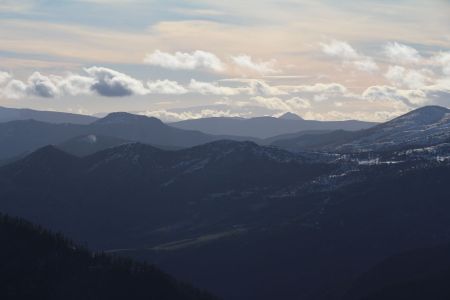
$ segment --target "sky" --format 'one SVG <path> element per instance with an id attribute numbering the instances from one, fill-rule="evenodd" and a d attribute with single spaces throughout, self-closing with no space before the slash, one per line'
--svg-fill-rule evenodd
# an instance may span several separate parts
<path id="1" fill-rule="evenodd" d="M 381 122 L 425 105 L 450 106 L 450 0 L 362 0 L 358 1 L 342 0 L 245 0 L 194 0 L 190 1 L 170 0 L 0 0 L 0 106 L 49 110 L 98 115 L 114 111 L 125 111 L 155 116 L 169 122 L 193 118 L 224 116 L 234 117 L 277 116 L 289 111 L 308 119 L 325 120 L 356 119 Z"/>

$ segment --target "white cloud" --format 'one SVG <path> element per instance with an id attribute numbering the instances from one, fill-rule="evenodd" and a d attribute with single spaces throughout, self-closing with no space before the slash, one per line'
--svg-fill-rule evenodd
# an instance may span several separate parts
<path id="1" fill-rule="evenodd" d="M 80 95 L 90 94 L 94 91 L 91 88 L 94 83 L 95 83 L 95 79 L 91 77 L 83 76 L 75 74 L 70 74 L 66 77 L 60 77 L 52 76 L 57 83 L 57 85 L 60 90 L 60 94 L 73 96 Z"/>
<path id="2" fill-rule="evenodd" d="M 275 68 L 276 64 L 276 60 L 254 62 L 252 57 L 248 55 L 242 54 L 243 55 L 233 56 L 231 58 L 233 62 L 233 63 L 239 67 L 261 74 L 270 74 L 279 73 L 280 71 Z"/>
<path id="3" fill-rule="evenodd" d="M 27 96 L 34 96 L 47 98 L 51 98 L 56 96 L 59 94 L 59 90 L 54 81 L 50 78 L 41 74 L 38 72 L 34 72 L 28 79 L 25 84 L 22 80 L 13 79 L 8 73 L 9 76 L 2 74 L 3 80 L 1 94 L 3 97 L 15 99 L 20 98 Z"/>
<path id="4" fill-rule="evenodd" d="M 427 99 L 427 95 L 422 89 L 414 90 L 400 89 L 395 87 L 389 86 L 371 86 L 362 93 L 362 97 L 370 101 L 398 101 L 403 103 L 409 107 L 416 107 L 427 104 L 430 101 Z"/>
<path id="5" fill-rule="evenodd" d="M 410 89 L 418 89 L 424 87 L 430 79 L 425 73 L 429 73 L 425 70 L 420 71 L 416 70 L 408 70 L 401 66 L 389 66 L 388 70 L 384 76 L 393 84 L 399 87 L 406 87 Z"/>
<path id="6" fill-rule="evenodd" d="M 290 106 L 284 102 L 281 98 L 275 97 L 269 97 L 255 96 L 257 97 L 252 97 L 251 100 L 255 102 L 253 103 L 272 110 L 281 111 L 290 111 Z"/>
<path id="7" fill-rule="evenodd" d="M 329 44 L 321 43 L 322 51 L 327 55 L 333 57 L 338 58 L 343 60 L 344 64 L 350 65 L 357 69 L 361 71 L 368 72 L 373 72 L 378 70 L 379 68 L 378 66 L 372 58 L 361 54 L 356 51 L 351 45 L 344 41 L 332 40 Z"/>
<path id="8" fill-rule="evenodd" d="M 417 50 L 409 46 L 395 42 L 393 43 L 388 43 L 384 48 L 384 52 L 387 57 L 392 61 L 396 63 L 408 64 L 412 64 L 419 63 L 422 58 Z"/>
<path id="9" fill-rule="evenodd" d="M 43 75 L 38 72 L 34 72 L 29 78 L 27 82 L 28 84 L 27 89 L 29 94 L 47 98 L 52 98 L 58 95 L 59 91 L 57 87 L 53 81 L 48 77 Z"/>
<path id="10" fill-rule="evenodd" d="M 47 76 L 35 71 L 25 82 L 12 78 L 3 74 L 1 75 L 5 81 L 1 90 L 1 94 L 8 98 L 21 98 L 31 96 L 50 98 L 67 95 L 71 96 L 82 95 L 86 95 L 95 92 L 102 96 L 113 97 L 136 95 L 146 95 L 150 91 L 145 87 L 141 81 L 124 74 L 111 69 L 100 67 L 91 67 L 84 69 L 88 76 L 75 74 L 69 74 L 65 76 L 61 76 L 51 75 Z"/>
<path id="11" fill-rule="evenodd" d="M 285 95 L 288 93 L 276 87 L 268 85 L 265 81 L 259 80 L 250 80 L 249 82 L 250 84 L 248 93 L 251 95 L 270 96 L 274 96 Z"/>
<path id="12" fill-rule="evenodd" d="M 364 57 L 364 58 L 360 60 L 356 60 L 351 63 L 358 69 L 358 70 L 368 72 L 374 72 L 378 70 L 379 68 L 377 64 L 375 63 L 373 59 L 368 57 Z"/>
<path id="13" fill-rule="evenodd" d="M 102 96 L 113 97 L 118 97 L 134 95 L 144 95 L 148 93 L 148 89 L 146 89 L 141 81 L 133 78 L 125 74 L 118 72 L 114 70 L 102 67 L 91 67 L 85 69 L 86 73 L 93 77 L 95 81 L 90 88 Z"/>
<path id="14" fill-rule="evenodd" d="M 236 88 L 221 86 L 216 82 L 211 83 L 209 82 L 203 82 L 192 79 L 190 82 L 189 86 L 189 90 L 192 92 L 196 92 L 205 95 L 212 95 L 231 96 L 235 95 L 240 94 L 240 90 Z"/>
<path id="15" fill-rule="evenodd" d="M 400 110 L 398 109 L 394 109 L 390 111 L 354 111 L 348 112 L 332 110 L 324 112 L 320 112 L 308 111 L 302 115 L 304 118 L 310 120 L 318 120 L 323 121 L 336 120 L 340 121 L 347 120 L 369 120 L 377 122 L 384 121 L 391 119 L 407 112 L 407 109 Z"/>
<path id="16" fill-rule="evenodd" d="M 292 98 L 284 100 L 278 97 L 267 97 L 257 96 L 250 99 L 255 102 L 251 104 L 256 104 L 272 110 L 279 111 L 288 112 L 294 112 L 299 113 L 304 109 L 312 107 L 308 100 L 297 97 Z"/>
<path id="17" fill-rule="evenodd" d="M 145 63 L 152 65 L 170 69 L 177 70 L 179 69 L 184 70 L 205 69 L 217 72 L 221 72 L 225 70 L 225 66 L 221 60 L 214 54 L 209 52 L 198 50 L 190 53 L 182 52 L 175 52 L 174 54 L 163 52 L 159 50 L 155 50 L 152 54 L 147 54 L 144 60 Z"/>
<path id="18" fill-rule="evenodd" d="M 294 98 L 287 99 L 286 102 L 294 111 L 299 111 L 297 110 L 309 108 L 311 107 L 311 104 L 309 100 L 298 97 L 292 97 Z"/>
<path id="19" fill-rule="evenodd" d="M 162 120 L 165 122 L 173 122 L 185 120 L 190 119 L 195 119 L 213 117 L 240 117 L 245 116 L 245 114 L 239 113 L 234 113 L 228 110 L 203 109 L 199 111 L 191 111 L 188 109 L 185 111 L 177 112 L 165 110 L 151 110 L 138 113 L 147 116 L 152 116 Z"/>
<path id="20" fill-rule="evenodd" d="M 12 78 L 11 74 L 10 74 L 7 72 L 0 71 L 0 85 L 2 85 L 6 83 Z"/>
<path id="21" fill-rule="evenodd" d="M 176 81 L 164 80 L 157 80 L 155 81 L 149 81 L 147 84 L 147 88 L 148 86 L 149 93 L 160 94 L 164 94 L 179 95 L 184 94 L 188 92 L 189 91 L 177 82 Z"/>
<path id="22" fill-rule="evenodd" d="M 331 42 L 327 44 L 325 43 L 321 43 L 322 49 L 323 52 L 328 55 L 333 57 L 342 58 L 348 60 L 353 60 L 358 59 L 361 57 L 360 56 L 352 46 L 346 42 L 334 40 L 331 41 Z"/>
<path id="23" fill-rule="evenodd" d="M 284 90 L 285 89 L 290 92 L 297 93 L 305 92 L 308 93 L 318 93 L 339 94 L 345 94 L 349 91 L 346 87 L 341 84 L 337 83 L 315 83 L 317 84 L 309 85 L 288 86 L 284 86 Z"/>
<path id="24" fill-rule="evenodd" d="M 7 98 L 14 99 L 18 99 L 26 96 L 27 90 L 27 85 L 23 82 L 19 80 L 13 79 L 7 83 L 5 87 L 3 87 L 0 94 L 5 97 Z"/>
<path id="25" fill-rule="evenodd" d="M 442 72 L 446 75 L 450 76 L 450 52 L 441 52 L 434 57 L 435 62 L 441 67 L 442 67 Z"/>

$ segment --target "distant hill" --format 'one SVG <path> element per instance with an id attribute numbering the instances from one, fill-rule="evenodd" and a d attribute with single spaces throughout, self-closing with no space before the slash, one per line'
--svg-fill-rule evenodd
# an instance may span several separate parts
<path id="1" fill-rule="evenodd" d="M 77 156 L 81 157 L 85 156 L 90 155 L 103 150 L 121 145 L 132 143 L 132 141 L 122 139 L 114 137 L 104 136 L 92 134 L 88 134 L 90 135 L 77 136 L 55 146 L 60 149 L 67 153 Z M 165 150 L 177 150 L 181 149 L 180 147 L 170 146 L 165 146 L 153 145 L 154 147 Z"/>
<path id="2" fill-rule="evenodd" d="M 334 131 L 331 130 L 305 130 L 307 131 L 303 131 L 292 133 L 279 135 L 268 138 L 261 140 L 260 144 L 267 145 L 272 145 L 277 146 L 279 145 L 275 144 L 276 142 L 286 140 L 290 140 L 301 137 L 301 136 L 310 135 L 315 135 L 329 133 Z"/>
<path id="3" fill-rule="evenodd" d="M 0 122 L 6 122 L 20 120 L 33 120 L 50 123 L 60 124 L 64 123 L 81 124 L 89 124 L 98 119 L 92 116 L 77 114 L 59 112 L 47 111 L 43 111 L 28 109 L 20 109 L 12 108 L 0 107 Z"/>
<path id="4" fill-rule="evenodd" d="M 195 289 L 172 278 L 155 267 L 141 263 L 137 263 L 128 259 L 97 253 L 92 253 L 74 244 L 59 234 L 53 234 L 43 228 L 35 226 L 23 220 L 0 215 L 0 291 L 0 299 L 16 300 L 37 299 L 56 300 L 65 299 L 69 300 L 90 299 L 107 300 L 114 299 L 195 300 L 211 300 L 216 298 L 202 291 Z"/>
<path id="5" fill-rule="evenodd" d="M 124 144 L 130 143 L 130 141 L 118 138 L 112 137 L 102 136 L 91 134 L 88 135 L 78 136 L 56 145 L 56 147 L 70 154 L 81 157 L 86 156 L 105 149 L 117 146 Z"/>
<path id="6" fill-rule="evenodd" d="M 444 142 L 450 139 L 450 110 L 446 108 L 437 106 L 427 106 L 412 111 L 406 114 L 384 123 L 375 126 L 371 128 L 353 132 L 349 131 L 337 131 L 321 134 L 313 134 L 303 135 L 292 138 L 281 138 L 272 142 L 272 145 L 293 151 L 317 150 L 322 151 L 354 152 L 399 149 L 409 146 L 429 146 Z"/>
<path id="7" fill-rule="evenodd" d="M 144 143 L 167 146 L 182 147 L 189 147 L 205 143 L 224 138 L 222 137 L 209 135 L 199 131 L 193 130 L 186 130 L 175 128 L 165 124 L 157 118 L 120 112 L 116 113 L 112 113 L 103 118 L 96 121 L 89 126 L 89 130 L 93 133 L 106 136 L 112 136 L 128 140 Z"/>
<path id="8" fill-rule="evenodd" d="M 304 120 L 298 116 L 290 113 L 279 118 L 271 117 L 260 117 L 247 119 L 239 118 L 214 117 L 212 118 L 194 119 L 171 123 L 169 125 L 186 130 L 198 130 L 210 134 L 219 135 L 248 136 L 263 139 L 275 136 L 303 131 L 320 130 L 348 130 L 352 131 L 369 128 L 377 124 L 375 123 L 351 120 L 345 121 L 326 121 Z"/>
<path id="9" fill-rule="evenodd" d="M 299 115 L 289 112 L 287 112 L 282 115 L 278 117 L 279 119 L 292 120 L 302 120 L 304 119 L 299 116 Z"/>
<path id="10" fill-rule="evenodd" d="M 70 124 L 54 124 L 31 120 L 13 121 L 0 124 L 0 161 L 14 157 L 22 156 L 27 153 L 49 144 L 58 145 L 76 137 L 89 136 L 97 136 L 108 137 L 126 141 L 139 142 L 149 144 L 168 149 L 174 149 L 193 146 L 225 138 L 229 139 L 246 140 L 246 137 L 215 136 L 192 130 L 183 130 L 166 125 L 156 118 L 130 114 L 126 113 L 113 113 L 88 125 Z M 91 150 L 85 153 L 91 153 Z"/>

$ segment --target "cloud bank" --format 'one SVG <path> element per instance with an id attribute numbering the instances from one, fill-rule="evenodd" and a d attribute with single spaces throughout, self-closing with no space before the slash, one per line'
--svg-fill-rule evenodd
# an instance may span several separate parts
<path id="1" fill-rule="evenodd" d="M 223 62 L 214 54 L 209 52 L 198 50 L 190 53 L 186 52 L 176 52 L 172 54 L 167 52 L 163 52 L 159 50 L 156 50 L 152 53 L 145 56 L 144 62 L 150 65 L 157 66 L 164 68 L 175 70 L 190 70 L 201 69 L 208 70 L 216 72 L 221 72 L 225 70 L 225 66 Z"/>
<path id="2" fill-rule="evenodd" d="M 361 54 L 356 51 L 351 45 L 343 41 L 333 40 L 328 43 L 322 43 L 321 45 L 323 53 L 331 57 L 341 59 L 344 63 L 352 66 L 360 71 L 371 72 L 377 71 L 379 68 L 378 66 L 372 58 Z"/>

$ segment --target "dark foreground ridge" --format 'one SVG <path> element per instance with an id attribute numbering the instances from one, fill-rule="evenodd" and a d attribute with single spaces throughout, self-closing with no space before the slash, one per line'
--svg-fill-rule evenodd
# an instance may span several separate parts
<path id="1" fill-rule="evenodd" d="M 60 234 L 53 234 L 46 230 L 23 220 L 0 215 L 0 281 L 0 299 L 16 300 L 23 299 L 43 299 L 50 300 L 55 299 L 78 300 L 83 299 L 108 300 L 113 299 L 202 300 L 217 299 L 206 293 L 179 282 L 155 267 L 142 263 L 136 263 L 131 260 L 100 253 L 92 253 L 85 249 L 74 244 Z"/>

